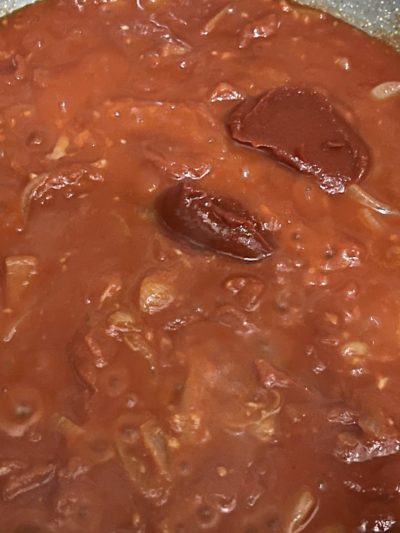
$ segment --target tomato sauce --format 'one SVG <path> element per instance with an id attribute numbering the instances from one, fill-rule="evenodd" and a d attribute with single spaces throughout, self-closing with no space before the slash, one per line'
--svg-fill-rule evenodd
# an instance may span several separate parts
<path id="1" fill-rule="evenodd" d="M 331 533 L 400 531 L 400 151 L 400 58 L 392 48 L 323 13 L 278 0 L 45 0 L 0 20 L 0 533 L 193 533 L 202 531 L 242 533 Z"/>

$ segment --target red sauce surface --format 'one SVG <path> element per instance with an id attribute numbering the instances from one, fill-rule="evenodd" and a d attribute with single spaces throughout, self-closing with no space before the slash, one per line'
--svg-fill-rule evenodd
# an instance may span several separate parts
<path id="1" fill-rule="evenodd" d="M 396 209 L 400 204 L 400 94 L 379 100 L 372 92 L 377 85 L 400 78 L 400 57 L 387 46 L 326 15 L 276 0 L 195 0 L 56 0 L 33 5 L 2 20 L 0 31 L 0 251 L 1 255 L 0 324 L 0 533 L 193 533 L 202 531 L 242 533 L 331 533 L 400 531 L 400 220 Z M 313 175 L 285 165 L 264 150 L 234 141 L 228 124 L 233 111 L 242 102 L 281 87 L 301 87 L 322 95 L 346 126 L 346 136 L 368 147 L 369 161 L 361 182 L 336 195 L 325 192 Z"/>

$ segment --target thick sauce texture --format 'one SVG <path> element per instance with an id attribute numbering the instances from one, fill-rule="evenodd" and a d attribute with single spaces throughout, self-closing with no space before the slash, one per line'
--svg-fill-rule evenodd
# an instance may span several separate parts
<path id="1" fill-rule="evenodd" d="M 0 21 L 0 533 L 297 533 L 400 532 L 400 211 L 400 58 L 391 48 L 322 13 L 277 0 L 47 0 L 24 9 Z"/>

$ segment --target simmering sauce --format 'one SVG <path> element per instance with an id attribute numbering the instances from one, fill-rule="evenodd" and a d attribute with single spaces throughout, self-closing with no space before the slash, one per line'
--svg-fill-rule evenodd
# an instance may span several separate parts
<path id="1" fill-rule="evenodd" d="M 320 12 L 275 0 L 46 0 L 0 20 L 0 533 L 195 533 L 201 531 L 243 533 L 333 533 L 400 532 L 400 58 L 393 49 Z"/>

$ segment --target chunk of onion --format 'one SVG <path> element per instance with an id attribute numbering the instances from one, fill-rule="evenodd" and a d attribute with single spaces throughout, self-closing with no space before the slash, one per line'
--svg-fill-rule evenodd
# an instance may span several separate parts
<path id="1" fill-rule="evenodd" d="M 125 344 L 129 347 L 132 352 L 141 354 L 145 359 L 149 366 L 151 371 L 154 372 L 157 367 L 155 354 L 153 350 L 147 341 L 138 333 L 133 331 L 131 332 L 127 332 L 123 337 Z"/>
<path id="2" fill-rule="evenodd" d="M 132 483 L 142 489 L 142 486 L 146 491 L 147 485 L 145 476 L 146 472 L 146 467 L 124 443 L 117 439 L 116 442 L 116 448 L 123 466 L 126 471 L 129 478 Z"/>
<path id="3" fill-rule="evenodd" d="M 10 460 L 4 460 L 0 461 L 0 478 L 4 477 L 19 471 L 24 470 L 27 468 L 27 464 L 21 461 L 12 459 Z"/>
<path id="4" fill-rule="evenodd" d="M 119 310 L 114 312 L 109 316 L 108 321 L 110 326 L 115 328 L 119 331 L 124 331 L 122 332 L 128 331 L 135 330 L 135 321 L 131 313 L 121 310 Z"/>
<path id="5" fill-rule="evenodd" d="M 369 347 L 365 342 L 355 341 L 351 341 L 342 346 L 341 351 L 341 355 L 346 358 L 355 359 L 363 358 L 369 355 L 370 352 Z"/>
<path id="6" fill-rule="evenodd" d="M 274 436 L 276 432 L 276 421 L 275 416 L 271 416 L 263 419 L 259 422 L 252 425 L 249 429 L 249 433 L 255 437 L 262 442 L 269 442 Z"/>
<path id="7" fill-rule="evenodd" d="M 128 446 L 119 439 L 117 438 L 115 443 L 119 458 L 126 473 L 129 479 L 133 485 L 146 499 L 150 500 L 158 505 L 162 505 L 168 500 L 168 486 L 165 479 L 163 481 L 148 469 L 144 461 L 143 461 L 136 456 L 137 451 Z"/>
<path id="8" fill-rule="evenodd" d="M 22 192 L 21 197 L 21 211 L 24 218 L 26 220 L 28 216 L 31 202 L 36 196 L 37 192 L 41 186 L 45 183 L 49 176 L 48 174 L 41 174 L 31 178 L 27 184 Z"/>
<path id="9" fill-rule="evenodd" d="M 144 444 L 150 454 L 160 473 L 168 479 L 169 478 L 168 457 L 168 450 L 165 436 L 162 429 L 152 420 L 149 420 L 140 426 L 140 430 Z"/>
<path id="10" fill-rule="evenodd" d="M 77 437 L 81 436 L 86 432 L 82 428 L 73 422 L 73 421 L 66 417 L 61 415 L 55 415 L 55 424 L 56 430 L 62 434 L 62 435 L 68 439 L 74 439 Z"/>
<path id="11" fill-rule="evenodd" d="M 276 415 L 280 412 L 282 405 L 282 401 L 280 393 L 275 390 L 270 390 L 271 401 L 269 404 L 262 402 L 247 402 L 244 407 L 244 412 L 238 409 L 231 415 L 224 420 L 226 428 L 235 433 L 244 431 L 252 435 L 262 442 L 269 442 L 274 435 L 276 430 Z"/>
<path id="12" fill-rule="evenodd" d="M 12 341 L 17 333 L 18 329 L 22 325 L 26 318 L 30 316 L 34 308 L 33 307 L 15 316 L 15 313 L 11 313 L 10 315 L 4 315 L 4 324 L 0 319 L 0 336 L 4 343 L 8 343 Z"/>
<path id="13" fill-rule="evenodd" d="M 234 12 L 234 8 L 232 4 L 228 4 L 223 8 L 207 22 L 201 32 L 202 35 L 207 35 L 212 32 L 225 16 L 233 13 Z"/>
<path id="14" fill-rule="evenodd" d="M 400 81 L 389 81 L 381 84 L 372 89 L 371 93 L 373 97 L 379 100 L 383 100 L 396 95 L 400 93 Z"/>
<path id="15" fill-rule="evenodd" d="M 47 155 L 47 159 L 52 160 L 58 160 L 66 156 L 66 152 L 68 148 L 70 143 L 69 139 L 65 135 L 61 135 L 58 139 L 51 153 Z"/>
<path id="16" fill-rule="evenodd" d="M 382 219 L 379 217 L 369 209 L 363 208 L 360 212 L 360 218 L 364 225 L 370 230 L 376 233 L 381 233 L 385 232 L 385 226 L 382 222 Z"/>
<path id="17" fill-rule="evenodd" d="M 165 272 L 156 272 L 144 278 L 141 283 L 139 295 L 139 301 L 141 312 L 152 315 L 162 311 L 169 307 L 173 302 L 175 298 L 175 291 L 169 274 Z"/>
<path id="18" fill-rule="evenodd" d="M 33 279 L 38 273 L 38 260 L 35 256 L 23 255 L 18 256 L 9 256 L 5 259 L 6 281 L 6 298 L 7 306 L 13 310 L 19 307 L 22 302 L 23 297 L 27 289 L 31 284 Z"/>
<path id="19" fill-rule="evenodd" d="M 347 188 L 347 192 L 350 197 L 359 203 L 370 209 L 371 209 L 383 215 L 400 216 L 400 210 L 396 209 L 385 203 L 378 200 L 368 193 L 358 185 L 354 184 Z"/>
<path id="20" fill-rule="evenodd" d="M 299 496 L 291 512 L 287 529 L 285 531 L 288 533 L 299 533 L 305 529 L 306 529 L 315 516 L 318 510 L 318 503 L 312 494 L 308 491 L 304 491 Z"/>

